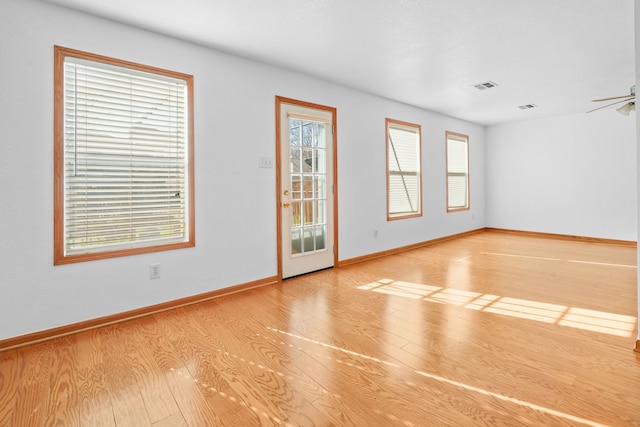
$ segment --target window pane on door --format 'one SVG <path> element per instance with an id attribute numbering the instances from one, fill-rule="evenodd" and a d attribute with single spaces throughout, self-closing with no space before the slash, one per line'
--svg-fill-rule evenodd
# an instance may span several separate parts
<path id="1" fill-rule="evenodd" d="M 291 192 L 292 207 L 291 236 L 291 244 L 292 254 L 306 254 L 326 250 L 325 236 L 326 232 L 326 178 L 326 131 L 324 123 L 297 119 L 289 119 L 290 126 Z"/>

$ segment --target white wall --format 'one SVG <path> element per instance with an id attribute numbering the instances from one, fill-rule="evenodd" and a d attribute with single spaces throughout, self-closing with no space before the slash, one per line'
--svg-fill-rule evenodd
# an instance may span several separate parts
<path id="1" fill-rule="evenodd" d="M 637 178 L 635 112 L 628 118 L 611 109 L 588 113 L 486 127 L 486 150 L 487 226 L 510 229 L 632 241 L 637 241 Z"/>
<path id="2" fill-rule="evenodd" d="M 635 51 L 636 73 L 636 87 L 640 79 L 640 7 L 639 0 L 635 0 L 634 5 L 635 40 Z M 638 298 L 638 310 L 637 314 L 638 322 L 638 341 L 636 344 L 636 349 L 640 349 L 640 270 L 639 268 L 637 281 L 638 287 L 637 300 Z M 636 114 L 636 129 L 637 133 L 635 143 L 636 141 L 636 147 L 640 142 L 640 109 Z M 636 167 L 640 169 L 640 150 L 638 150 L 636 161 Z M 640 181 L 638 181 L 637 191 L 638 189 L 638 200 L 640 203 Z M 636 217 L 638 223 L 640 223 L 640 208 L 638 208 L 639 216 Z M 640 265 L 640 252 L 637 253 L 638 260 L 637 265 Z M 640 180 L 640 174 L 638 174 L 638 180 Z M 638 236 L 638 241 L 640 241 L 640 236 Z"/>
<path id="3" fill-rule="evenodd" d="M 33 0 L 2 0 L 0 15 L 0 121 L 2 140 L 0 147 L 0 180 L 4 183 L 0 227 L 0 340 L 257 280 L 276 276 L 276 238 L 275 169 L 258 169 L 258 156 L 275 156 L 275 95 L 279 95 L 338 108 L 339 246 L 341 260 L 478 228 L 484 226 L 484 128 L 289 72 Z M 192 74 L 195 78 L 195 102 L 196 248 L 53 267 L 53 48 L 54 44 Z M 414 219 L 386 222 L 384 117 L 422 124 L 423 133 L 424 217 Z M 445 192 L 444 133 L 448 130 L 470 135 L 472 210 L 446 215 Z M 158 280 L 148 280 L 148 265 L 154 263 L 162 264 L 162 277 Z M 373 239 L 373 230 L 379 230 L 378 239 Z"/>

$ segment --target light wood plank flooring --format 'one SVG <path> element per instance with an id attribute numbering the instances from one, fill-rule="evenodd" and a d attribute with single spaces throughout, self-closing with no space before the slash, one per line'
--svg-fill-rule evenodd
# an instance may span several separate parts
<path id="1" fill-rule="evenodd" d="M 0 352 L 0 426 L 395 426 L 640 426 L 640 354 L 632 352 L 637 335 L 636 249 L 632 247 L 556 240 L 494 232 L 484 232 L 416 250 L 338 269 L 327 270 L 223 298 L 18 349 Z"/>

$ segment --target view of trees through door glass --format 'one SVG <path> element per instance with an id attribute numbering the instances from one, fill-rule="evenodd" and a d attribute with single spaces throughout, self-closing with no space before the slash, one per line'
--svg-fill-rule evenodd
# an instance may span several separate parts
<path id="1" fill-rule="evenodd" d="M 290 167 L 291 189 L 291 254 L 302 254 L 326 250 L 327 214 L 326 137 L 326 123 L 309 121 L 290 118 Z"/>

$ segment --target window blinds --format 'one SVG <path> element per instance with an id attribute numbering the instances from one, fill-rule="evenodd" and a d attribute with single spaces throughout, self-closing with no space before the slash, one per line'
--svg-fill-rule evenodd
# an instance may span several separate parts
<path id="1" fill-rule="evenodd" d="M 447 134 L 447 173 L 448 209 L 455 209 L 464 208 L 468 207 L 468 146 L 466 137 L 459 137 L 451 134 Z"/>
<path id="2" fill-rule="evenodd" d="M 399 216 L 420 213 L 420 137 L 418 128 L 389 123 L 388 128 L 388 215 L 393 216 Z"/>
<path id="3" fill-rule="evenodd" d="M 187 116 L 186 82 L 178 79 L 67 56 L 64 63 L 64 221 L 65 255 L 186 241 L 188 235 L 187 212 Z"/>

